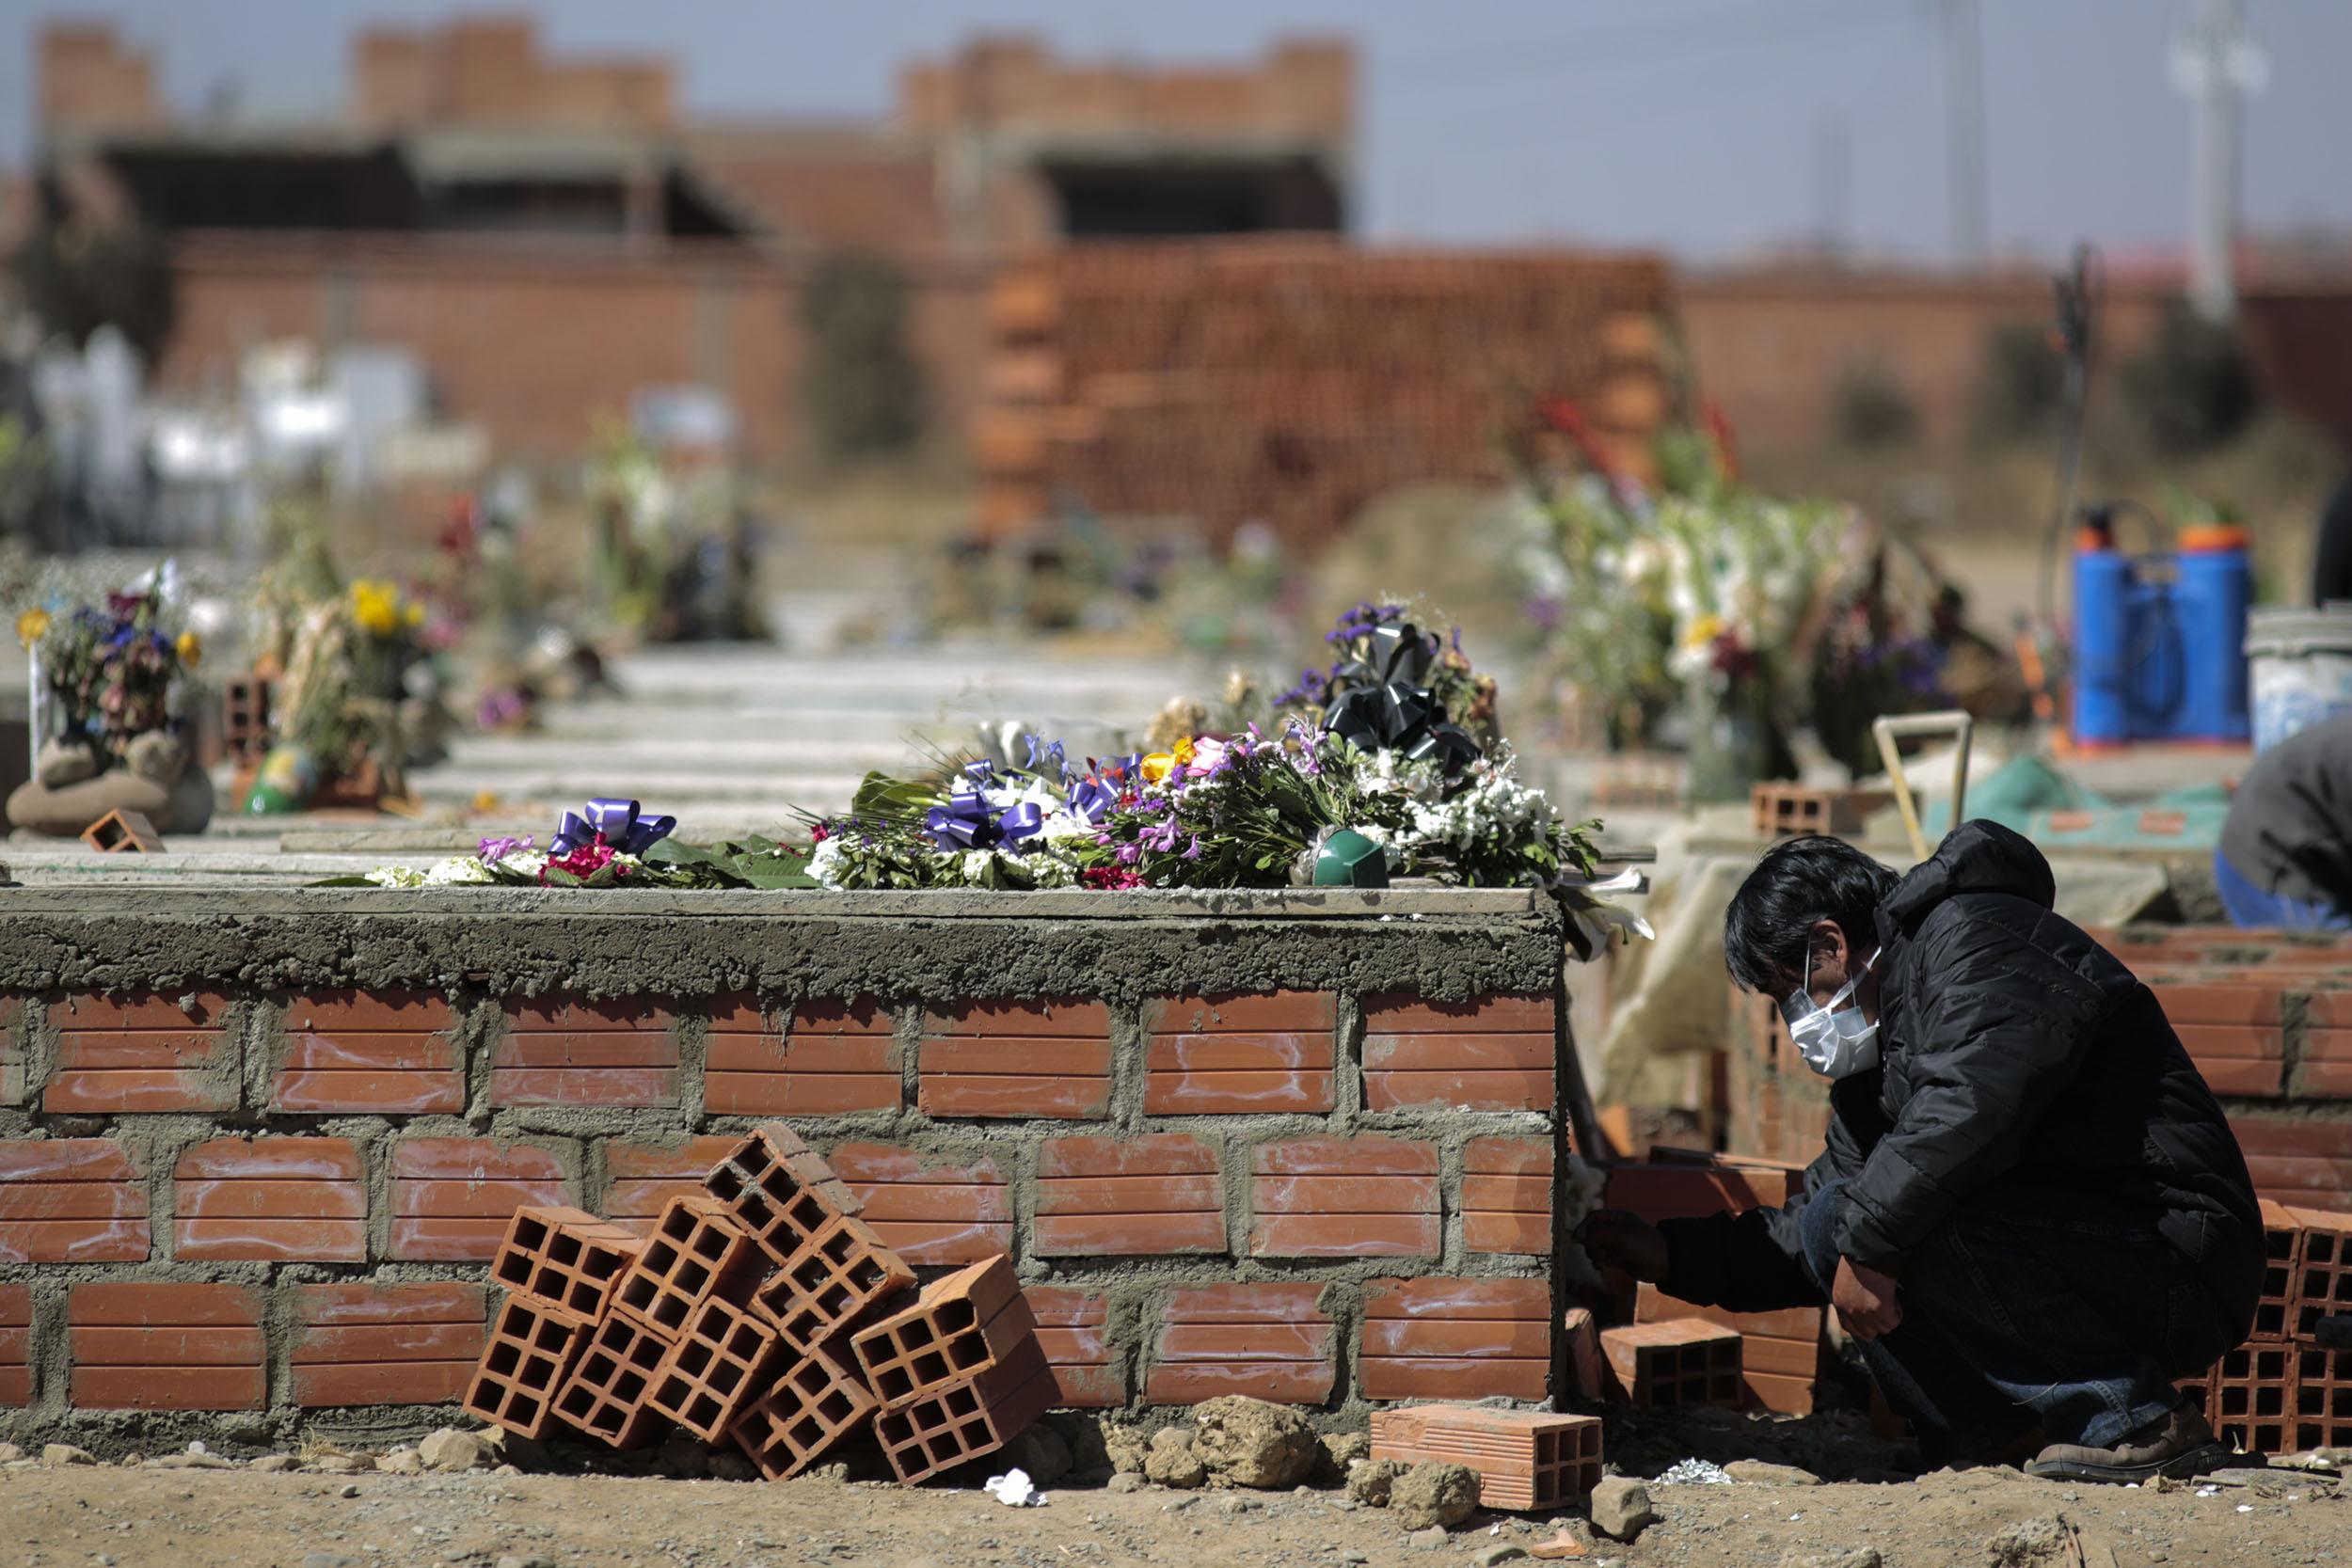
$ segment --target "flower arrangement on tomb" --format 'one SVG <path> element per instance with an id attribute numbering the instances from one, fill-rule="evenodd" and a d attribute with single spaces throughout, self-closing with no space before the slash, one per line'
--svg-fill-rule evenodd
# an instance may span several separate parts
<path id="1" fill-rule="evenodd" d="M 199 832 L 213 814 L 212 793 L 200 770 L 189 768 L 183 733 L 195 672 L 203 653 L 198 634 L 178 625 L 167 566 L 151 575 L 143 585 L 106 594 L 103 603 L 72 609 L 31 608 L 18 618 L 19 640 L 37 661 L 45 710 L 35 776 L 10 796 L 7 810 L 11 825 L 56 835 L 74 835 L 111 810 L 138 811 L 166 832 Z"/>
<path id="2" fill-rule="evenodd" d="M 1565 824 L 1541 792 L 1518 780 L 1510 746 L 1492 733 L 1493 689 L 1452 642 L 1419 628 L 1400 607 L 1362 605 L 1339 626 L 1336 661 L 1283 698 L 1269 729 L 1248 723 L 1237 734 L 1178 733 L 1159 750 L 1106 759 L 1071 757 L 1063 745 L 1028 736 L 1023 761 L 954 757 L 922 777 L 869 773 L 845 814 L 810 819 L 807 850 L 761 839 L 696 848 L 675 844 L 669 818 L 644 819 L 633 801 L 593 801 L 587 817 L 568 816 L 549 847 L 512 839 L 486 841 L 478 855 L 421 871 L 393 866 L 369 875 L 376 885 L 746 886 L 870 890 L 992 889 L 1000 891 L 1385 887 L 1400 877 L 1467 886 L 1544 889 L 1566 907 L 1588 956 L 1640 922 L 1602 901 L 1618 884 L 1595 879 L 1594 823 Z"/>

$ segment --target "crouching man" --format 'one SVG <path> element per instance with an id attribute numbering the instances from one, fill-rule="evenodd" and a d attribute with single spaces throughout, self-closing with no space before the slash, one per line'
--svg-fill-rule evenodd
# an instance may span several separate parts
<path id="1" fill-rule="evenodd" d="M 1731 901 L 1724 943 L 1733 979 L 1778 1003 L 1801 1054 L 1834 1082 L 1826 1148 L 1786 1208 L 1651 1224 L 1622 1211 L 1602 1211 L 1579 1232 L 1590 1254 L 1694 1303 L 1744 1311 L 1833 1304 L 1891 1406 L 1912 1422 L 1930 1467 L 2040 1449 L 2027 1472 L 2050 1478 L 2119 1481 L 2202 1473 L 2227 1461 L 2227 1450 L 2174 1385 L 2238 1344 L 2249 1330 L 2265 1262 L 2259 1209 L 2235 1137 L 2151 991 L 2080 929 L 2054 913 L 2052 870 L 2028 841 L 1981 820 L 1953 832 L 1931 860 L 1900 878 L 1836 838 L 1796 838 L 1772 848 Z"/>

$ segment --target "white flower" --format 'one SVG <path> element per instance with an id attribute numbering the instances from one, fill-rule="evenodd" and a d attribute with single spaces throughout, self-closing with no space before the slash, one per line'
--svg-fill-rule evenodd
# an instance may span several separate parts
<path id="1" fill-rule="evenodd" d="M 443 860 L 425 872 L 421 880 L 424 886 L 479 885 L 492 883 L 495 879 L 488 868 L 477 856 Z"/>
<path id="2" fill-rule="evenodd" d="M 844 839 L 835 834 L 816 845 L 807 862 L 806 869 L 809 876 L 824 887 L 839 891 L 845 884 L 843 862 L 847 858 Z"/>
<path id="3" fill-rule="evenodd" d="M 388 888 L 414 889 L 425 885 L 425 873 L 405 866 L 386 866 L 373 869 L 364 874 L 367 880 Z"/>

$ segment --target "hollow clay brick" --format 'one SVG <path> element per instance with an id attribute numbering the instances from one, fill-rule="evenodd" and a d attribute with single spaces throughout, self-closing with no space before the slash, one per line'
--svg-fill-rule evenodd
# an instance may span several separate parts
<path id="1" fill-rule="evenodd" d="M 980 1260 L 1011 1248 L 1013 1211 L 1005 1178 L 994 1158 L 952 1159 L 874 1144 L 846 1144 L 834 1148 L 828 1162 L 862 1206 L 861 1215 L 882 1240 L 912 1266 L 958 1265 Z"/>
<path id="2" fill-rule="evenodd" d="M 782 1481 L 801 1472 L 840 1441 L 865 1428 L 881 1405 L 849 1347 L 838 1338 L 824 1342 L 790 1367 L 766 1391 L 747 1405 L 728 1432 L 770 1481 Z"/>
<path id="3" fill-rule="evenodd" d="M 1555 1150 L 1548 1140 L 1500 1137 L 1472 1138 L 1466 1148 L 1460 1196 L 1466 1247 L 1470 1252 L 1549 1257 L 1552 1250 L 1551 1196 Z"/>
<path id="4" fill-rule="evenodd" d="M 259 1294 L 246 1287 L 222 1284 L 148 1282 L 110 1282 L 75 1285 L 68 1297 L 69 1335 L 73 1360 L 69 1402 L 76 1407 L 205 1410 L 260 1408 L 264 1401 L 263 1345 Z"/>
<path id="5" fill-rule="evenodd" d="M 691 1137 L 675 1146 L 611 1140 L 604 1147 L 604 1159 L 609 1183 L 600 1210 L 611 1221 L 647 1229 L 672 1197 L 705 1191 L 705 1179 L 710 1168 L 742 1141 L 737 1134 L 714 1134 Z"/>
<path id="6" fill-rule="evenodd" d="M 647 1402 L 654 1410 L 707 1442 L 718 1442 L 752 1400 L 768 1389 L 786 1350 L 776 1329 L 756 1313 L 715 1294 L 703 1300 L 688 1317 L 683 1332 L 656 1370 Z"/>
<path id="7" fill-rule="evenodd" d="M 367 1283 L 299 1287 L 294 1291 L 297 1323 L 291 1352 L 294 1402 L 304 1407 L 436 1403 L 463 1399 L 485 1342 L 483 1287 L 466 1280 L 405 1284 Z"/>
<path id="8" fill-rule="evenodd" d="M 549 1150 L 523 1143 L 488 1139 L 424 1137 L 401 1139 L 392 1145 L 392 1193 L 391 1258 L 405 1261 L 487 1261 L 494 1258 L 516 1208 L 530 1205 L 559 1206 L 571 1201 L 568 1176 L 560 1159 Z"/>
<path id="9" fill-rule="evenodd" d="M 2352 1446 L 2352 1351 L 2302 1344 L 2296 1347 L 2293 1398 L 2293 1423 L 2287 1435 L 2290 1448 L 2296 1451 Z"/>
<path id="10" fill-rule="evenodd" d="M 620 1278 L 637 1259 L 645 1243 L 632 1230 L 568 1206 L 529 1206 L 516 1211 L 490 1268 L 490 1280 L 508 1291 L 592 1318 L 601 1317 Z"/>
<path id="11" fill-rule="evenodd" d="M 678 1052 L 669 1029 L 670 1014 L 661 1006 L 642 998 L 596 1001 L 559 999 L 509 1002 L 504 1033 L 493 1051 L 490 1093 L 494 1105 L 583 1104 L 644 1108 L 675 1108 L 678 1103 Z"/>
<path id="12" fill-rule="evenodd" d="M 648 1403 L 654 1378 L 674 1342 L 635 1319 L 611 1311 L 597 1323 L 554 1401 L 559 1418 L 615 1448 L 628 1449 L 644 1447 L 668 1432 L 669 1423 Z"/>
<path id="13" fill-rule="evenodd" d="M 858 1215 L 863 1202 L 790 1128 L 782 1123 L 765 1123 L 736 1144 L 708 1169 L 703 1183 L 775 1267 L 784 1265 L 833 1218 Z"/>
<path id="14" fill-rule="evenodd" d="M 1371 1134 L 1349 1138 L 1310 1138 L 1261 1145 L 1253 1152 L 1252 1205 L 1256 1217 L 1248 1244 L 1254 1255 L 1282 1257 L 1437 1256 L 1442 1247 L 1441 1205 L 1434 1145 Z"/>
<path id="15" fill-rule="evenodd" d="M 1742 1396 L 1740 1333 L 1700 1319 L 1681 1319 L 1606 1329 L 1601 1333 L 1602 1350 L 1616 1377 L 1622 1397 L 1638 1407 L 1664 1409 L 1704 1404 L 1737 1406 Z"/>
<path id="16" fill-rule="evenodd" d="M 711 1115 L 818 1116 L 899 1108 L 903 1094 L 894 1037 L 896 1022 L 888 1009 L 872 1001 L 812 1000 L 795 1005 L 787 1035 L 749 999 L 726 999 L 736 1006 L 715 1006 L 707 1032 L 705 1103 Z"/>
<path id="17" fill-rule="evenodd" d="M 1146 1379 L 1146 1402 L 1157 1404 L 1191 1404 L 1223 1394 L 1246 1394 L 1273 1402 L 1320 1404 L 1330 1395 L 1335 1380 L 1330 1355 L 1336 1338 L 1331 1320 L 1319 1305 L 1323 1287 L 1317 1283 L 1214 1285 L 1171 1291 L 1161 1311 L 1161 1324 L 1150 1346 L 1153 1359 Z"/>
<path id="18" fill-rule="evenodd" d="M 421 992 L 366 992 L 346 990 L 288 997 L 282 1005 L 287 1054 L 272 1094 L 272 1110 L 295 1113 L 458 1114 L 465 1109 L 465 1088 L 453 1013 L 444 998 Z"/>
<path id="19" fill-rule="evenodd" d="M 233 1058 L 237 1045 L 223 1030 L 228 1008 L 225 997 L 195 992 L 184 1009 L 176 996 L 142 995 L 119 998 L 88 995 L 71 996 L 51 1004 L 50 1017 L 57 1031 L 57 1070 L 40 1098 L 44 1111 L 108 1115 L 181 1112 L 219 1113 L 236 1109 L 239 1095 L 233 1073 L 215 1071 L 223 1056 Z"/>
<path id="20" fill-rule="evenodd" d="M 946 1384 L 897 1409 L 881 1413 L 874 1418 L 875 1433 L 893 1469 L 902 1482 L 914 1484 L 940 1471 L 993 1452 L 1021 1433 L 1050 1407 L 1055 1395 L 1054 1374 L 1032 1338 L 1004 1360 L 974 1377 Z"/>
<path id="21" fill-rule="evenodd" d="M 1365 1398 L 1375 1400 L 1464 1400 L 1501 1396 L 1532 1402 L 1547 1397 L 1550 1358 L 1550 1287 L 1540 1278 L 1422 1277 L 1372 1280 L 1364 1288 L 1364 1315 L 1358 1378 Z"/>
<path id="22" fill-rule="evenodd" d="M 754 1299 L 796 1353 L 805 1356 L 823 1341 L 854 1325 L 914 1284 L 914 1273 L 861 1219 L 838 1214 L 824 1225 L 782 1268 L 756 1288 Z"/>
<path id="23" fill-rule="evenodd" d="M 525 1437 L 540 1438 L 558 1421 L 555 1400 L 596 1324 L 588 1318 L 524 1297 L 509 1296 L 500 1307 L 463 1404 L 468 1412 Z"/>
<path id="24" fill-rule="evenodd" d="M 1555 1007 L 1549 993 L 1493 994 L 1460 1003 L 1440 1002 L 1406 993 L 1367 994 L 1361 1001 L 1366 1035 L 1550 1034 L 1554 1028 Z"/>
<path id="25" fill-rule="evenodd" d="M 147 1192 L 119 1142 L 103 1138 L 0 1141 L 0 1260 L 32 1263 L 144 1261 L 151 1244 Z"/>
<path id="26" fill-rule="evenodd" d="M 31 1396 L 29 1362 L 32 1313 L 31 1288 L 27 1285 L 0 1285 L 0 1406 L 20 1407 L 29 1404 Z"/>
<path id="27" fill-rule="evenodd" d="M 1057 1387 L 1057 1407 L 1118 1407 L 1127 1403 L 1122 1366 L 1114 1360 L 1108 1336 L 1106 1297 L 1076 1288 L 1031 1285 L 1023 1291 L 1039 1324 L 1035 1335 L 1054 1371 Z"/>
<path id="28" fill-rule="evenodd" d="M 2296 1208 L 2289 1212 L 2299 1228 L 2290 1320 L 2295 1338 L 2307 1340 L 2315 1334 L 2320 1318 L 2352 1315 L 2352 1214 Z"/>
<path id="29" fill-rule="evenodd" d="M 1440 1404 L 1375 1411 L 1371 1419 L 1371 1458 L 1414 1465 L 1432 1462 L 1462 1464 L 1480 1473 L 1482 1507 L 1518 1512 L 1546 1511 L 1582 1502 L 1602 1476 L 1602 1421 L 1595 1417 L 1496 1410 Z"/>
<path id="30" fill-rule="evenodd" d="M 920 1047 L 918 1103 L 927 1116 L 948 1118 L 1102 1120 L 1108 1113 L 1110 1048 L 1106 1034 L 1101 1038 L 1045 1036 L 1027 1037 L 951 1036 L 925 1037 Z"/>
<path id="31" fill-rule="evenodd" d="M 213 1139 L 185 1150 L 175 1166 L 175 1258 L 191 1260 L 363 1261 L 367 1255 L 367 1197 L 358 1150 L 350 1140 L 336 1138 Z"/>
<path id="32" fill-rule="evenodd" d="M 690 1314 L 705 1301 L 719 1293 L 739 1301 L 753 1286 L 762 1266 L 751 1237 L 735 1223 L 725 1206 L 707 1196 L 689 1194 L 671 1200 L 611 1296 L 611 1307 L 674 1338 L 683 1333 Z"/>
<path id="33" fill-rule="evenodd" d="M 2296 1345 L 2285 1342 L 2252 1342 L 2230 1351 L 2211 1370 L 2204 1411 L 2217 1436 L 2242 1451 L 2263 1454 L 2289 1452 L 2296 1404 Z"/>
<path id="34" fill-rule="evenodd" d="M 853 1335 L 853 1349 L 884 1409 L 896 1409 L 934 1387 L 977 1375 L 1031 1338 L 1038 1324 L 1007 1256 L 999 1255 L 924 1285 L 915 1302 Z"/>
<path id="35" fill-rule="evenodd" d="M 1163 1133 L 1132 1138 L 1070 1137 L 1046 1140 L 1041 1150 L 1033 1249 L 1041 1256 L 1136 1255 L 1224 1253 L 1228 1248 L 1216 1152 L 1191 1134 Z"/>
<path id="36" fill-rule="evenodd" d="M 1146 1058 L 1145 1108 L 1147 1116 L 1271 1113 L 1326 1114 L 1333 1108 L 1335 997 L 1327 991 L 1159 999 L 1146 1006 L 1146 1025 L 1152 1034 Z"/>
<path id="37" fill-rule="evenodd" d="M 1331 1032 L 1336 1022 L 1336 997 L 1331 991 L 1284 991 L 1257 993 L 1226 993 L 1156 998 L 1145 1005 L 1145 1027 L 1154 1035 L 1308 1034 Z"/>

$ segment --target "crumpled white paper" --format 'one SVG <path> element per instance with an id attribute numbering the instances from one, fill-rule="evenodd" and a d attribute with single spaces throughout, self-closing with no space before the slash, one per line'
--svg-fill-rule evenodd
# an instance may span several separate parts
<path id="1" fill-rule="evenodd" d="M 1015 1467 L 1006 1475 L 988 1478 L 983 1489 L 1008 1507 L 1027 1507 L 1043 1506 L 1047 1496 L 1035 1486 L 1025 1471 Z"/>

